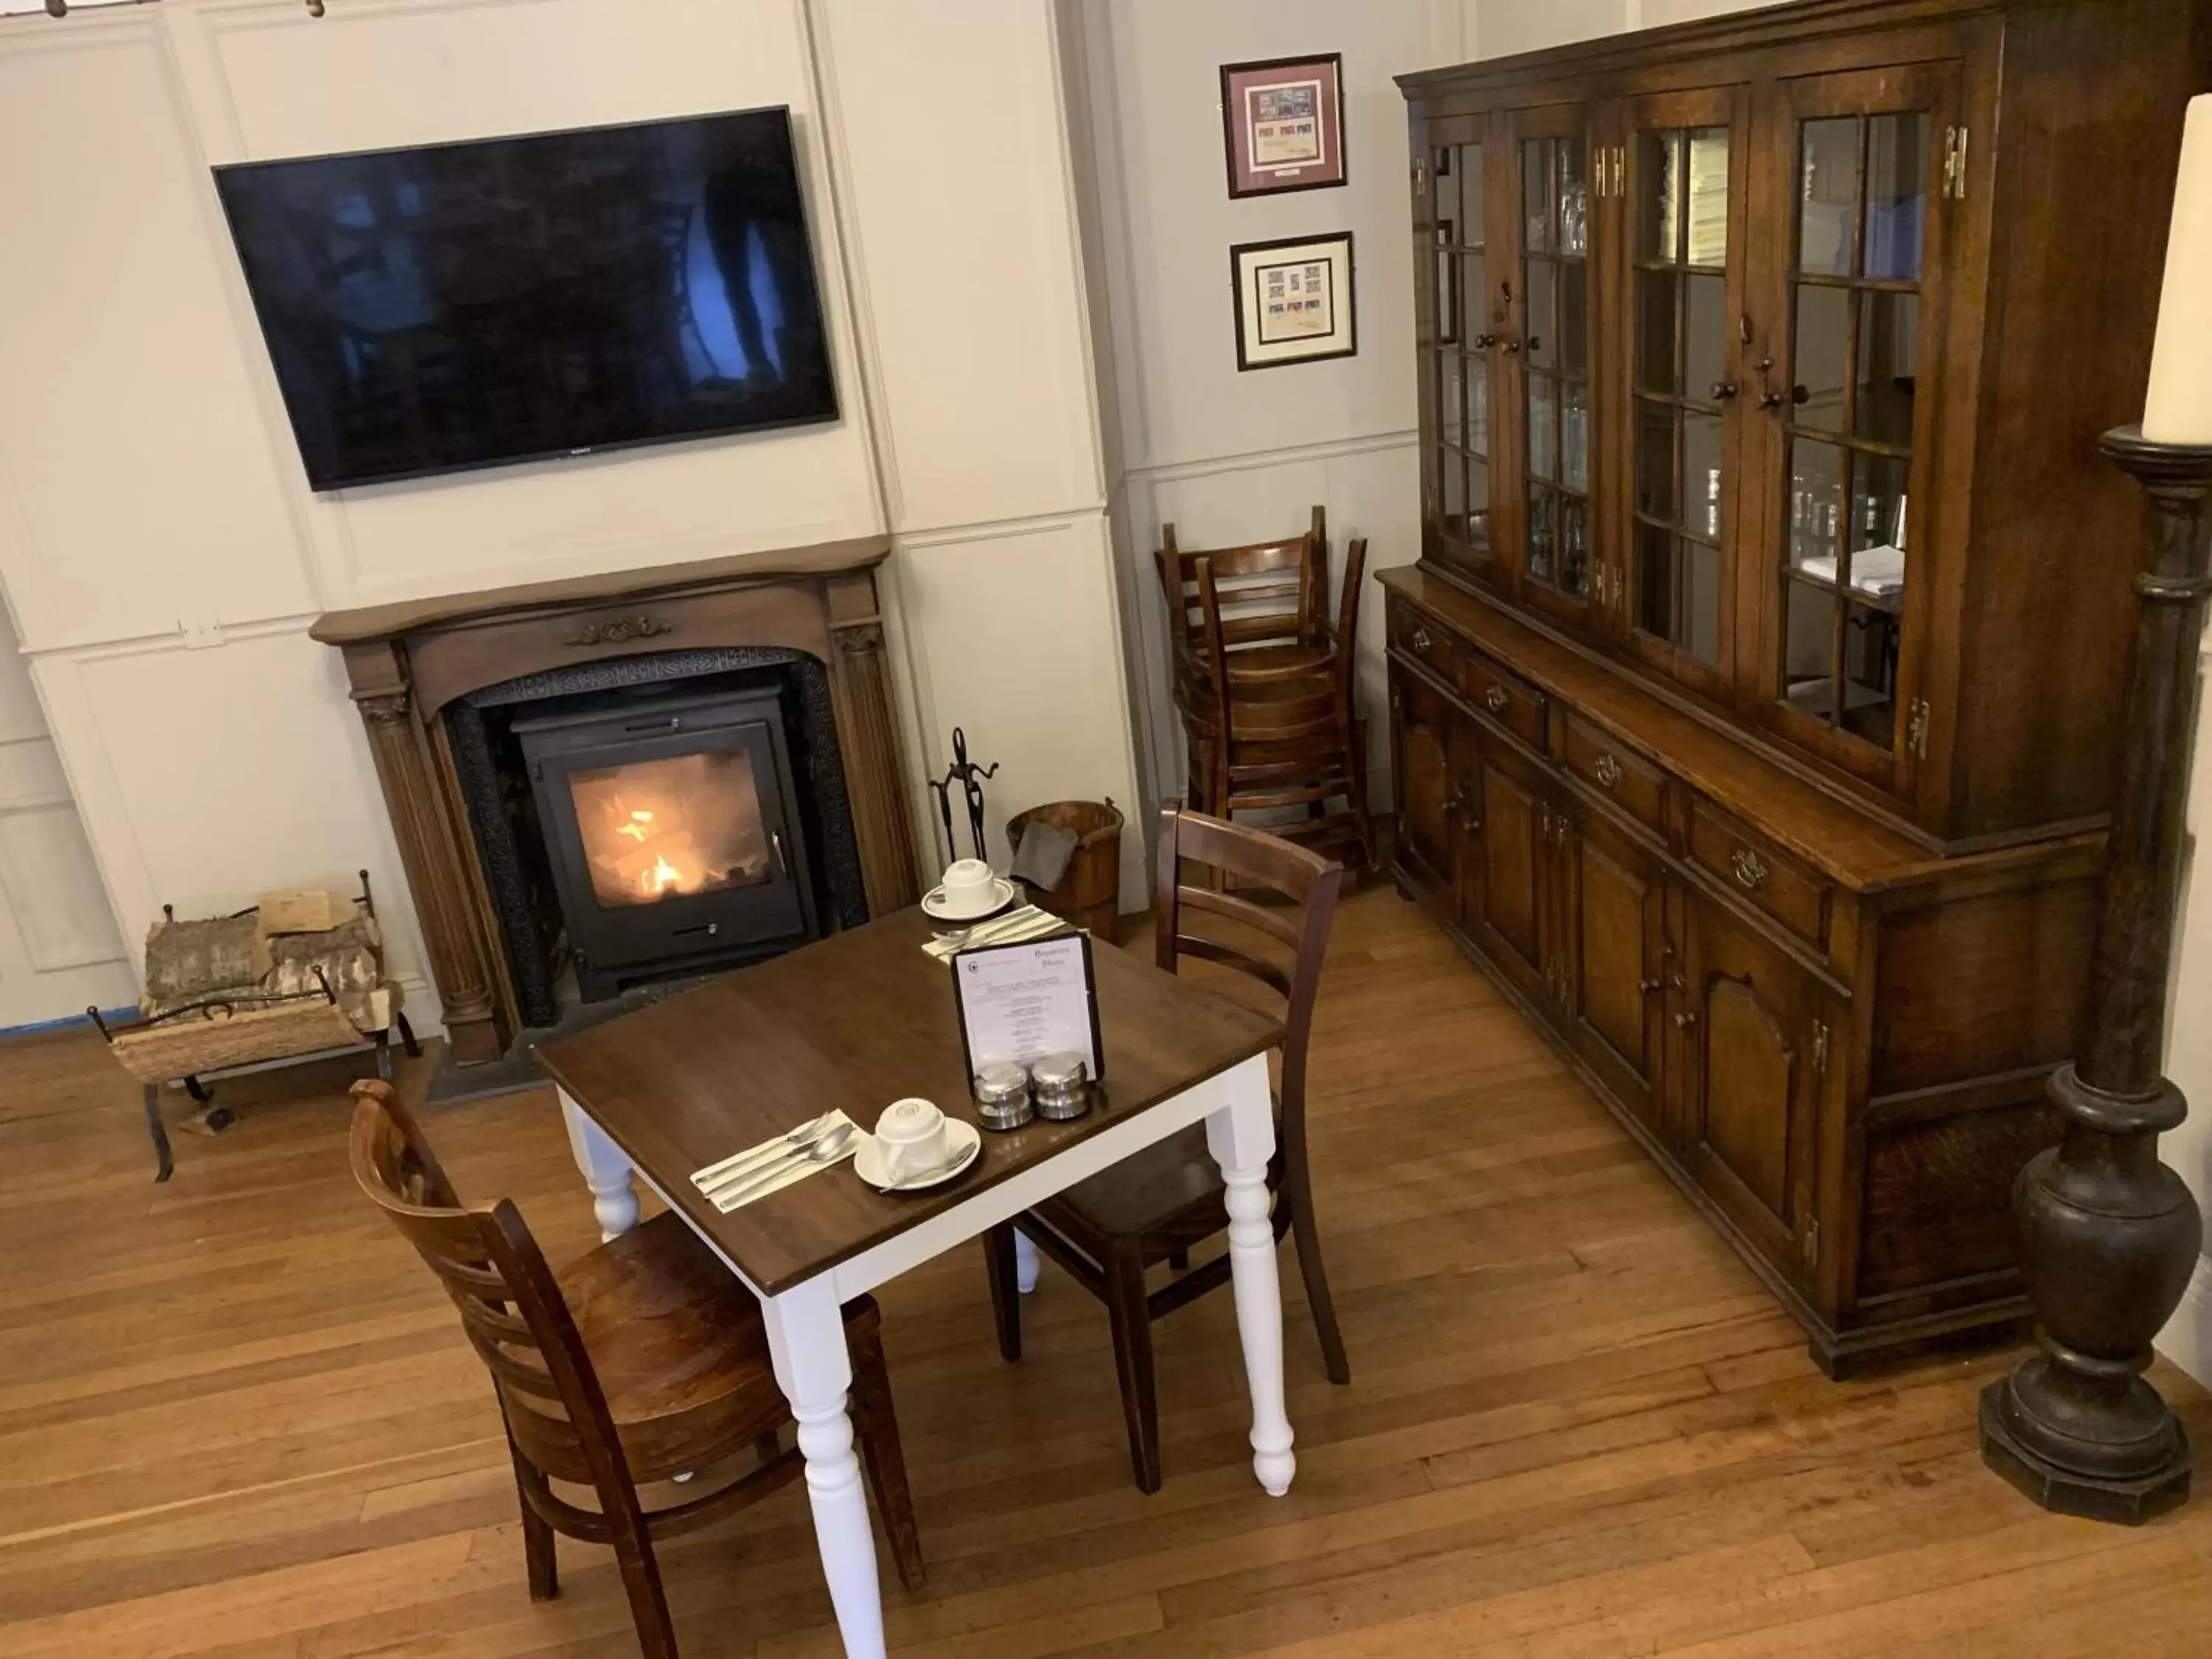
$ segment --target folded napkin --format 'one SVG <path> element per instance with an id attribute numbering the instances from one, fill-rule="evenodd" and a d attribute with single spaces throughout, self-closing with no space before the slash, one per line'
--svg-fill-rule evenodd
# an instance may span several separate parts
<path id="1" fill-rule="evenodd" d="M 759 1168 L 750 1170 L 726 1184 L 720 1194 L 707 1191 L 709 1183 L 702 1180 L 714 1166 L 693 1173 L 693 1182 L 722 1213 L 727 1214 L 851 1158 L 857 1151 L 863 1134 L 857 1124 L 841 1110 L 832 1114 L 822 1127 L 817 1139 L 843 1129 L 848 1132 L 842 1150 L 829 1158 L 817 1161 L 811 1156 L 797 1162 L 779 1164 L 775 1158 L 763 1156 Z M 736 1158 L 792 1150 L 781 1134 L 732 1157 Z M 775 1170 L 772 1177 L 764 1174 L 771 1167 Z"/>
<path id="2" fill-rule="evenodd" d="M 959 951 L 978 946 L 1022 942 L 1046 937 L 1069 927 L 1063 919 L 1033 906 L 1024 906 L 1002 916 L 943 938 L 934 938 L 924 943 L 922 949 L 939 961 L 948 961 Z"/>

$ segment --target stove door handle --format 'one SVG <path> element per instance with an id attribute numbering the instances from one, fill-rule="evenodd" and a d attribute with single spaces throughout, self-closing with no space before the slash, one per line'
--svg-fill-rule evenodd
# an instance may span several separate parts
<path id="1" fill-rule="evenodd" d="M 770 833 L 771 844 L 775 854 L 779 872 L 784 878 L 788 879 L 791 872 L 780 830 L 772 830 Z"/>

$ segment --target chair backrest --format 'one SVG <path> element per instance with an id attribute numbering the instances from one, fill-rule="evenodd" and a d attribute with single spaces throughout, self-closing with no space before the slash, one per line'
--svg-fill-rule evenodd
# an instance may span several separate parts
<path id="1" fill-rule="evenodd" d="M 1227 642 L 1231 647 L 1293 641 L 1311 641 L 1322 629 L 1328 603 L 1326 509 L 1316 504 L 1308 532 L 1290 538 L 1216 550 L 1182 550 L 1173 524 L 1164 525 L 1154 560 L 1169 610 L 1171 639 L 1190 651 L 1204 650 L 1203 620 L 1197 584 L 1198 562 L 1210 560 L 1227 616 Z"/>
<path id="2" fill-rule="evenodd" d="M 630 1480 L 600 1384 L 552 1272 L 515 1206 L 507 1199 L 492 1206 L 464 1206 L 410 1110 L 389 1084 L 365 1079 L 352 1089 L 356 1103 L 349 1145 L 352 1169 L 360 1188 L 413 1246 L 453 1299 L 471 1346 L 492 1374 L 511 1435 L 525 1457 L 546 1474 L 606 1488 L 609 1480 L 627 1486 Z"/>
<path id="3" fill-rule="evenodd" d="M 1224 964 L 1266 985 L 1285 1000 L 1280 1090 L 1285 1156 L 1304 1159 L 1305 1065 L 1316 999 L 1344 872 L 1341 864 L 1257 829 L 1170 806 L 1161 815 L 1155 896 L 1156 961 L 1164 970 L 1175 973 L 1182 957 L 1196 957 Z M 1182 878 L 1187 861 L 1230 878 L 1239 892 L 1266 889 L 1289 902 L 1267 906 L 1231 891 L 1190 884 Z"/>
<path id="4" fill-rule="evenodd" d="M 1197 711 L 1212 732 L 1222 763 L 1236 764 L 1236 750 L 1245 743 L 1277 745 L 1332 740 L 1337 735 L 1341 672 L 1320 673 L 1302 662 L 1271 665 L 1246 653 L 1231 654 L 1235 644 L 1211 556 L 1198 557 L 1195 570 L 1200 604 L 1201 663 L 1191 671 L 1182 690 L 1182 702 Z"/>

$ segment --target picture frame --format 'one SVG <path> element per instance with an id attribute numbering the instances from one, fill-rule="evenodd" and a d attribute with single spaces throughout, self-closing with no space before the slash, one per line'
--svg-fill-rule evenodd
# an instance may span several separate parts
<path id="1" fill-rule="evenodd" d="M 1232 198 L 1341 186 L 1348 182 L 1345 144 L 1340 52 L 1224 64 L 1219 70 L 1229 197 Z"/>
<path id="2" fill-rule="evenodd" d="M 1352 232 L 1345 231 L 1315 236 L 1298 236 L 1235 245 L 1229 249 L 1238 372 L 1351 356 L 1357 354 L 1356 276 Z"/>

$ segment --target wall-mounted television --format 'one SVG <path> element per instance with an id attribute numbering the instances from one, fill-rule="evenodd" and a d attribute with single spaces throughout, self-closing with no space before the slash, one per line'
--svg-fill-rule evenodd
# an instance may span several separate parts
<path id="1" fill-rule="evenodd" d="M 311 485 L 325 489 L 532 459 L 833 419 L 839 414 L 787 110 L 771 108 L 620 126 L 223 167 L 216 179 Z"/>

